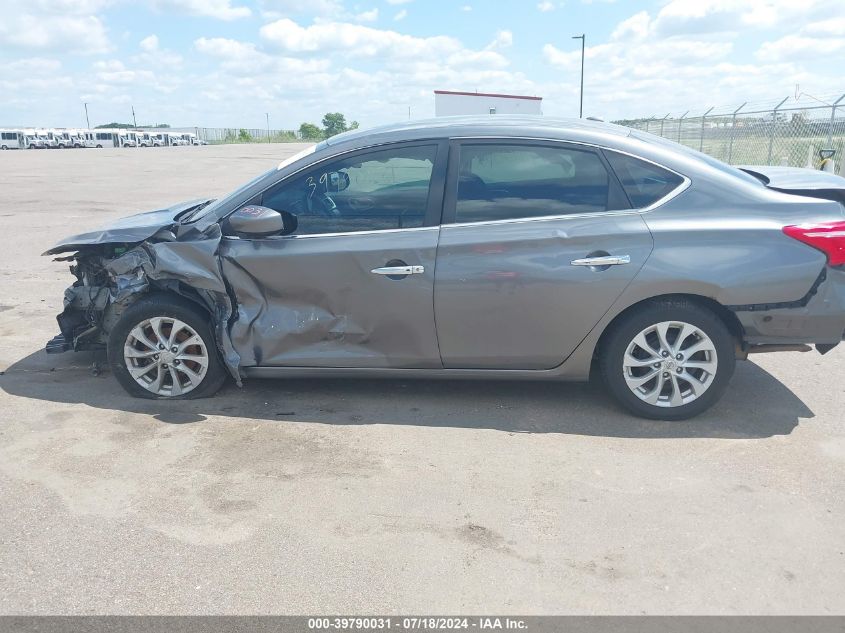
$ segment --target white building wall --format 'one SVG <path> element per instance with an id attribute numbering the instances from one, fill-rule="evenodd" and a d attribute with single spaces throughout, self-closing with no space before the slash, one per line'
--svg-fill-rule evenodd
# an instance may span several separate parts
<path id="1" fill-rule="evenodd" d="M 495 114 L 515 114 L 542 115 L 542 99 L 532 99 L 501 95 L 473 94 L 462 94 L 435 92 L 435 116 L 473 115 L 488 114 L 493 110 Z"/>

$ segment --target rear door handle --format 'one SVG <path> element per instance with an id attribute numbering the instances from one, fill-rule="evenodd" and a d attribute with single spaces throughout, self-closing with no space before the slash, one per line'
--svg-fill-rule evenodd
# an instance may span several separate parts
<path id="1" fill-rule="evenodd" d="M 419 265 L 413 266 L 408 265 L 404 266 L 388 266 L 376 268 L 371 270 L 371 273 L 381 275 L 391 276 L 392 275 L 402 275 L 423 274 L 425 270 L 424 266 Z"/>
<path id="2" fill-rule="evenodd" d="M 570 265 L 577 266 L 583 266 L 594 267 L 620 265 L 630 264 L 631 259 L 629 255 L 613 256 L 610 255 L 606 256 L 591 257 L 572 260 Z"/>

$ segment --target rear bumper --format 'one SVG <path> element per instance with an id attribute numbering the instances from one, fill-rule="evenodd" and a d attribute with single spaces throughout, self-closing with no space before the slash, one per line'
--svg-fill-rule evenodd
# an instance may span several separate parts
<path id="1" fill-rule="evenodd" d="M 787 307 L 747 306 L 734 307 L 734 311 L 743 327 L 745 333 L 744 342 L 749 345 L 778 344 L 795 344 L 800 343 L 830 345 L 840 343 L 845 337 L 845 270 L 828 268 L 825 279 L 807 299 L 805 304 Z"/>

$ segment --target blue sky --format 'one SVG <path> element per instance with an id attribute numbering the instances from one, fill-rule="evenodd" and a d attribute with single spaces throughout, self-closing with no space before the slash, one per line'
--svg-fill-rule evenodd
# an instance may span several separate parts
<path id="1" fill-rule="evenodd" d="M 296 128 L 303 121 L 318 122 L 326 111 L 340 111 L 365 126 L 404 119 L 432 116 L 434 88 L 542 95 L 545 115 L 577 116 L 581 43 L 570 36 L 587 33 L 585 114 L 611 119 L 697 111 L 744 102 L 775 102 L 799 89 L 804 100 L 837 98 L 845 89 L 845 0 L 579 0 L 518 2 L 409 0 L 0 0 L 0 125 L 84 126 L 83 103 L 87 101 L 92 125 L 112 121 L 130 121 L 133 105 L 140 124 L 168 122 L 173 125 L 264 127 L 267 112 L 273 128 Z"/>

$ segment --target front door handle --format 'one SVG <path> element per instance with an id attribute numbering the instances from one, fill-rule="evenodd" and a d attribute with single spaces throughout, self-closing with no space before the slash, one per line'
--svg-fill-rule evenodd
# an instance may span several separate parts
<path id="1" fill-rule="evenodd" d="M 407 265 L 402 266 L 387 266 L 376 268 L 371 270 L 371 273 L 385 276 L 400 275 L 402 276 L 416 274 L 423 274 L 425 270 L 424 266 L 418 265 L 413 266 Z"/>
<path id="2" fill-rule="evenodd" d="M 630 255 L 624 255 L 616 256 L 609 255 L 605 256 L 590 257 L 572 260 L 570 265 L 577 266 L 597 267 L 629 264 L 631 260 Z"/>

